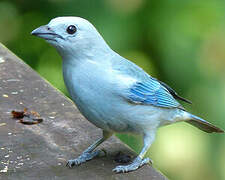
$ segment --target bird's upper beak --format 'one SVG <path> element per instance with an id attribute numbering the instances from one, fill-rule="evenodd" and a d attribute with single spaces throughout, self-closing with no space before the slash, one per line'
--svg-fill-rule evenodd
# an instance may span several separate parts
<path id="1" fill-rule="evenodd" d="M 65 39 L 63 37 L 57 34 L 52 30 L 50 30 L 52 29 L 47 26 L 49 25 L 45 25 L 41 26 L 32 31 L 31 34 L 37 36 L 46 40 L 49 40 L 56 41 L 56 37 L 57 38 Z"/>

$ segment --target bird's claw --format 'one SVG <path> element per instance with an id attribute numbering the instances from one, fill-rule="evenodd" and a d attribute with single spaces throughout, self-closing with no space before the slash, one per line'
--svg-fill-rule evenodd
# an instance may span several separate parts
<path id="1" fill-rule="evenodd" d="M 78 160 L 79 159 L 74 159 L 72 160 L 68 160 L 67 164 L 65 165 L 70 168 L 71 168 L 75 165 L 79 165 L 80 164 Z"/>
<path id="2" fill-rule="evenodd" d="M 151 163 L 152 165 L 152 160 L 150 158 L 146 158 L 142 160 L 141 158 L 136 158 L 131 164 L 127 165 L 122 165 L 118 166 L 112 170 L 114 171 L 112 172 L 119 173 L 124 173 L 136 170 L 142 166 L 146 164 L 147 164 Z"/>
<path id="3" fill-rule="evenodd" d="M 96 150 L 98 151 L 88 152 L 86 152 L 82 153 L 79 157 L 75 159 L 69 160 L 68 161 L 66 165 L 67 166 L 70 168 L 74 167 L 72 166 L 77 166 L 83 163 L 92 159 L 100 154 L 100 150 Z"/>

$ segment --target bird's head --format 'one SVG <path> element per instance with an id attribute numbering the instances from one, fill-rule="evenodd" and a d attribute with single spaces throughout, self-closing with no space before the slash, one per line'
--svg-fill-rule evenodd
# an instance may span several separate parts
<path id="1" fill-rule="evenodd" d="M 58 17 L 53 19 L 46 25 L 41 26 L 31 32 L 31 34 L 39 37 L 45 39 L 49 43 L 55 47 L 59 52 L 62 57 L 70 56 L 71 54 L 79 56 L 92 56 L 92 53 L 101 52 L 107 51 L 109 48 L 101 36 L 92 24 L 88 21 L 82 18 L 78 17 Z"/>

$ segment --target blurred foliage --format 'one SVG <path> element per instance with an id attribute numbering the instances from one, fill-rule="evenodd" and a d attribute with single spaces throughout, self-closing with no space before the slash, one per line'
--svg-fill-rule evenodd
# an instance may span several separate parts
<path id="1" fill-rule="evenodd" d="M 101 0 L 96 1 L 90 0 L 39 0 L 35 1 L 23 0 L 0 0 L 0 42 L 4 44 L 56 87 L 68 95 L 63 82 L 61 70 L 61 59 L 54 49 L 42 40 L 31 36 L 30 33 L 34 28 L 47 23 L 54 17 L 71 15 L 84 17 L 93 23 L 111 47 L 116 51 L 139 65 L 149 73 L 167 83 L 179 93 L 193 102 L 192 106 L 187 105 L 186 108 L 190 111 L 225 129 L 224 113 L 225 101 L 225 6 L 225 0 L 190 0 L 186 1 L 174 0 Z M 158 131 L 158 135 L 148 154 L 155 162 L 154 166 L 162 171 L 169 179 L 178 180 L 220 180 L 225 179 L 225 136 L 220 134 L 207 134 L 184 123 L 180 123 L 163 128 Z M 141 148 L 141 138 L 130 135 L 117 135 L 138 152 Z"/>

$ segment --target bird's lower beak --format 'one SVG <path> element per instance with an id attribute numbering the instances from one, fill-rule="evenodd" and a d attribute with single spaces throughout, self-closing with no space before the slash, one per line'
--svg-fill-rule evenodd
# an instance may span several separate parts
<path id="1" fill-rule="evenodd" d="M 46 40 L 51 40 L 56 41 L 56 38 L 59 38 L 63 39 L 61 36 L 57 34 L 46 25 L 42 25 L 44 26 L 41 26 L 32 31 L 31 34 L 37 36 Z"/>

